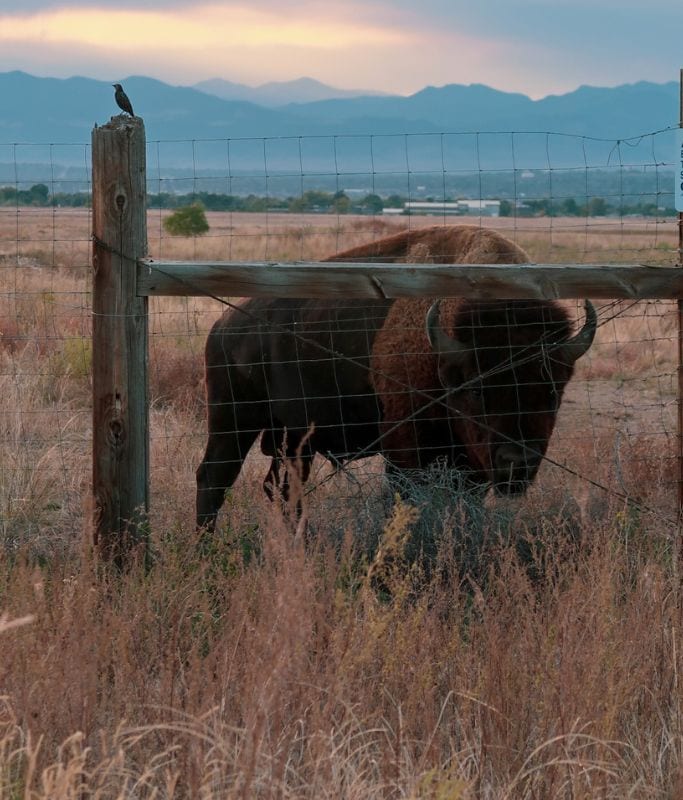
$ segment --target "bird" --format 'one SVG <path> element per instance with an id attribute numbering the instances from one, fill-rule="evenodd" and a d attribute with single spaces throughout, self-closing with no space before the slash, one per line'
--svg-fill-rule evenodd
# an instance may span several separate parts
<path id="1" fill-rule="evenodd" d="M 121 84 L 117 83 L 112 85 L 115 89 L 114 97 L 117 104 L 122 110 L 134 117 L 135 115 L 130 101 L 123 89 Z"/>

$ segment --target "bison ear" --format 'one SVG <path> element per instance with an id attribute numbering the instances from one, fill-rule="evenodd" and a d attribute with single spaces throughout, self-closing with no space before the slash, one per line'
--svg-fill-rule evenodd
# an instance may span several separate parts
<path id="1" fill-rule="evenodd" d="M 464 368 L 468 359 L 470 348 L 458 340 L 447 335 L 439 323 L 439 307 L 440 301 L 435 301 L 428 310 L 425 321 L 428 340 L 434 353 L 443 358 L 452 366 Z"/>

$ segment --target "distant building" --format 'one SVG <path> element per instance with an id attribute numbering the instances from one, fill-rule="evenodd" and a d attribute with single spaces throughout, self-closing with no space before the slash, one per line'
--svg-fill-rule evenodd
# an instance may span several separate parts
<path id="1" fill-rule="evenodd" d="M 486 216 L 491 216 L 495 217 L 499 216 L 500 210 L 500 200 L 461 200 L 457 203 L 465 208 L 465 213 Z"/>
<path id="2" fill-rule="evenodd" d="M 460 215 L 464 213 L 460 203 L 458 202 L 439 202 L 417 201 L 409 201 L 404 204 L 404 214 L 411 214 L 434 215 Z"/>
<path id="3" fill-rule="evenodd" d="M 459 216 L 470 215 L 498 217 L 500 212 L 500 200 L 470 200 L 464 199 L 452 202 L 407 201 L 402 208 L 383 208 L 383 214 L 390 215 L 402 214 L 407 215 L 435 215 L 439 216 L 448 215 Z"/>

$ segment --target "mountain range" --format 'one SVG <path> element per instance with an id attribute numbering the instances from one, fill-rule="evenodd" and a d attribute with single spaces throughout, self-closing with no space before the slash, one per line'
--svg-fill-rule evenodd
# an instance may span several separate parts
<path id="1" fill-rule="evenodd" d="M 193 85 L 193 88 L 225 100 L 241 100 L 268 107 L 281 107 L 290 103 L 306 103 L 322 100 L 348 98 L 363 96 L 381 96 L 387 93 L 370 90 L 344 90 L 329 86 L 311 78 L 304 77 L 297 80 L 269 82 L 256 87 L 252 87 L 218 78 L 202 81 Z"/>
<path id="2" fill-rule="evenodd" d="M 679 85 L 674 82 L 663 84 L 641 82 L 610 88 L 583 86 L 571 92 L 533 100 L 523 94 L 504 92 L 480 84 L 427 87 L 409 96 L 348 94 L 308 79 L 250 88 L 217 79 L 191 87 L 170 85 L 147 77 L 131 76 L 121 80 L 137 114 L 144 118 L 148 142 L 156 142 L 157 171 L 176 169 L 191 164 L 198 170 L 210 170 L 230 159 L 233 171 L 259 169 L 266 175 L 290 170 L 303 179 L 313 173 L 337 174 L 363 171 L 366 175 L 458 170 L 561 168 L 628 163 L 662 164 L 671 161 L 670 134 L 654 137 L 647 134 L 678 126 Z M 0 73 L 0 164 L 19 158 L 25 161 L 44 161 L 48 146 L 50 160 L 62 164 L 83 162 L 83 151 L 77 146 L 89 143 L 92 129 L 117 113 L 111 83 L 82 77 L 63 79 L 38 77 L 17 71 Z M 274 106 L 276 95 L 285 103 Z M 239 99 L 223 99 L 232 92 Z"/>

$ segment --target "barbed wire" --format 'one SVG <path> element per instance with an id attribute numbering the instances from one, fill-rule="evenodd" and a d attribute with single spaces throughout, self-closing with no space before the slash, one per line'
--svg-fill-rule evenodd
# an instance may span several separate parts
<path id="1" fill-rule="evenodd" d="M 347 467 L 343 462 L 346 455 L 351 460 L 357 460 L 369 455 L 374 455 L 382 441 L 403 425 L 416 419 L 433 405 L 440 405 L 447 411 L 457 415 L 489 433 L 493 433 L 508 443 L 517 444 L 515 439 L 483 422 L 480 418 L 466 414 L 446 401 L 455 392 L 464 391 L 478 383 L 506 371 L 513 370 L 537 358 L 537 345 L 541 346 L 549 352 L 561 348 L 563 343 L 540 339 L 536 344 L 521 348 L 518 355 L 501 363 L 470 380 L 444 391 L 437 396 L 399 380 L 395 375 L 389 375 L 363 362 L 313 339 L 290 327 L 274 323 L 238 304 L 233 303 L 193 284 L 188 280 L 167 272 L 151 263 L 151 268 L 185 285 L 195 293 L 199 292 L 233 311 L 247 317 L 253 322 L 274 332 L 286 334 L 301 343 L 318 349 L 327 355 L 350 364 L 375 376 L 387 378 L 400 388 L 422 397 L 426 402 L 410 414 L 399 420 L 363 448 L 348 454 L 336 454 L 332 460 L 334 471 L 313 485 L 306 487 L 305 494 L 311 493 Z M 634 499 L 628 494 L 609 487 L 525 444 L 525 450 L 561 470 L 641 511 L 645 511 L 668 524 L 674 524 L 675 520 L 642 502 Z M 636 305 L 636 300 L 597 323 L 599 327 L 621 316 L 630 308 Z M 603 307 L 611 310 L 616 306 L 616 300 Z"/>

